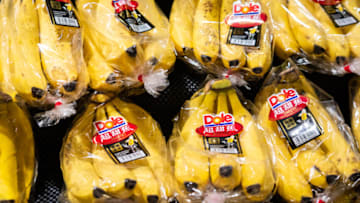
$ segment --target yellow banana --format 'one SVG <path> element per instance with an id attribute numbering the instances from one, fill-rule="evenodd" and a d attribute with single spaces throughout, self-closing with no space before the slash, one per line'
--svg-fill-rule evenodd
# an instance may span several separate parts
<path id="1" fill-rule="evenodd" d="M 147 166 L 140 166 L 136 168 L 132 170 L 132 171 L 136 177 L 137 182 L 137 186 L 136 186 L 138 190 L 134 191 L 139 193 L 141 193 L 136 196 L 140 197 L 141 202 L 156 203 L 159 201 L 159 196 L 160 192 L 159 189 L 160 187 L 158 182 L 154 176 L 154 175 L 151 169 Z"/>
<path id="2" fill-rule="evenodd" d="M 193 23 L 193 39 L 194 53 L 197 60 L 204 64 L 211 64 L 215 62 L 219 53 L 219 22 L 220 12 L 218 8 L 220 7 L 220 0 L 199 0 L 195 13 Z"/>
<path id="3" fill-rule="evenodd" d="M 245 65 L 246 61 L 246 55 L 244 47 L 235 45 L 227 44 L 228 37 L 230 29 L 230 26 L 225 23 L 224 21 L 227 16 L 232 13 L 233 7 L 233 0 L 223 0 L 221 4 L 220 17 L 220 36 L 221 54 L 221 58 L 223 63 L 226 68 L 231 69 L 236 69 Z"/>
<path id="4" fill-rule="evenodd" d="M 295 38 L 303 51 L 308 54 L 312 54 L 319 55 L 325 52 L 327 46 L 325 34 L 323 29 L 318 25 L 317 20 L 313 17 L 311 12 L 307 10 L 302 3 L 302 1 L 296 0 L 288 0 L 288 12 L 289 23 L 295 37 Z"/>
<path id="5" fill-rule="evenodd" d="M 197 6 L 198 0 L 174 0 L 172 5 L 170 17 L 170 34 L 173 41 L 178 55 L 182 56 L 186 54 L 193 49 L 193 39 L 192 41 L 193 33 L 193 19 L 195 12 Z"/>
<path id="6" fill-rule="evenodd" d="M 307 7 L 307 8 L 321 24 L 322 28 L 326 35 L 327 44 L 328 44 L 326 51 L 330 62 L 335 62 L 339 65 L 343 65 L 347 63 L 349 59 L 350 55 L 350 48 L 345 36 L 341 30 L 341 29 L 335 27 L 334 23 L 333 23 L 328 15 L 318 2 L 317 3 L 305 0 L 301 0 L 302 4 Z"/>
<path id="7" fill-rule="evenodd" d="M 209 113 L 214 113 L 214 104 L 216 100 L 217 95 L 214 91 L 210 91 L 206 93 L 206 94 L 202 103 L 188 118 L 185 122 L 183 127 L 180 133 L 182 140 L 178 140 L 177 147 L 175 150 L 175 167 L 175 177 L 182 189 L 188 192 L 199 192 L 204 189 L 209 182 L 209 177 L 208 154 L 205 152 L 203 144 L 203 138 L 196 133 L 195 129 L 203 125 L 203 115 Z"/>
<path id="8" fill-rule="evenodd" d="M 236 187 L 240 185 L 241 179 L 241 168 L 239 158 L 237 154 L 228 154 L 216 153 L 210 156 L 210 176 L 212 184 L 216 187 L 222 189 L 228 190 L 232 190 Z M 227 95 L 225 91 L 218 93 L 217 104 L 217 116 L 221 113 L 229 113 Z"/>
<path id="9" fill-rule="evenodd" d="M 360 32 L 360 23 L 357 23 L 357 24 L 345 27 L 345 28 L 347 35 L 346 35 L 349 45 L 350 45 L 351 53 L 354 57 L 360 57 L 360 37 L 358 33 Z M 360 21 L 360 9 L 359 11 L 360 6 L 359 2 L 355 0 L 345 0 L 341 1 L 342 4 L 348 12 L 350 12 L 356 19 Z"/>
<path id="10" fill-rule="evenodd" d="M 38 17 L 35 5 L 31 0 L 22 1 L 18 0 L 16 1 L 12 1 L 13 5 L 11 6 L 12 10 L 8 16 L 11 28 L 9 28 L 11 60 L 10 68 L 11 76 L 11 81 L 19 95 L 26 99 L 25 100 L 30 102 L 35 101 L 41 101 L 45 96 L 47 92 L 47 82 L 42 70 L 38 45 L 39 43 L 39 26 Z"/>
<path id="11" fill-rule="evenodd" d="M 175 62 L 176 58 L 174 51 L 174 45 L 170 39 L 169 30 L 169 24 L 168 20 L 157 6 L 154 0 L 139 0 L 139 5 L 138 9 L 150 22 L 154 24 L 155 28 L 154 29 L 144 33 L 144 35 L 149 35 L 150 39 L 146 37 L 143 40 L 142 45 L 144 49 L 144 57 L 146 62 L 150 65 L 151 69 L 162 69 L 167 70 L 171 68 Z"/>
<path id="12" fill-rule="evenodd" d="M 264 1 L 263 5 L 268 11 L 270 15 L 273 25 L 273 32 L 275 44 L 275 52 L 281 59 L 285 59 L 296 54 L 300 53 L 300 48 L 294 36 L 290 27 L 288 14 L 287 1 L 285 0 L 274 0 L 272 1 Z"/>
<path id="13" fill-rule="evenodd" d="M 236 93 L 235 89 L 230 89 L 228 95 L 228 99 L 230 103 L 233 114 L 236 122 L 238 122 L 244 126 L 243 131 L 239 134 L 240 139 L 240 143 L 243 155 L 245 159 L 244 163 L 242 165 L 242 187 L 248 199 L 255 201 L 265 201 L 269 197 L 273 190 L 275 186 L 275 179 L 271 167 L 270 158 L 265 149 L 266 146 L 263 145 L 265 141 L 261 138 L 258 130 L 256 130 L 256 123 L 250 114 L 241 103 Z"/>
<path id="14" fill-rule="evenodd" d="M 352 182 L 357 181 L 360 177 L 360 162 L 359 155 L 355 152 L 353 150 L 350 145 L 343 136 L 334 120 L 330 116 L 328 113 L 315 97 L 309 94 L 305 95 L 310 98 L 309 108 L 314 115 L 318 122 L 320 126 L 322 126 L 324 133 L 318 138 L 322 143 L 322 147 L 325 151 L 330 160 L 334 162 L 339 172 L 346 178 Z"/>
<path id="15" fill-rule="evenodd" d="M 264 134 L 266 139 L 268 143 L 270 143 L 276 159 L 274 166 L 275 173 L 278 179 L 277 184 L 277 190 L 281 197 L 288 201 L 293 202 L 306 202 L 311 201 L 312 197 L 312 191 L 310 186 L 301 172 L 296 166 L 294 162 L 292 161 L 292 157 L 285 144 L 278 133 L 278 129 L 277 124 L 269 119 L 270 107 L 267 103 L 263 103 L 257 117 L 258 121 L 260 125 L 264 130 Z"/>
<path id="16" fill-rule="evenodd" d="M 352 131 L 354 135 L 354 137 L 357 143 L 358 149 L 360 146 L 360 105 L 360 92 L 358 86 L 360 85 L 356 84 L 356 87 L 352 100 L 351 119 L 351 123 Z"/>
<path id="17" fill-rule="evenodd" d="M 95 172 L 91 159 L 88 155 L 91 150 L 93 132 L 92 128 L 92 124 L 94 117 L 93 112 L 96 107 L 95 104 L 89 104 L 83 115 L 77 120 L 64 141 L 64 145 L 60 153 L 61 159 L 61 167 L 67 191 L 67 196 L 71 202 L 91 202 L 95 201 L 95 197 L 93 195 L 93 190 L 96 188 L 104 190 L 100 188 L 100 177 Z"/>
<path id="18" fill-rule="evenodd" d="M 260 45 L 259 49 L 253 49 L 255 50 L 249 49 L 247 51 L 247 70 L 248 68 L 251 75 L 262 76 L 270 69 L 272 62 L 272 41 L 271 32 L 268 23 L 265 23 L 261 25 L 261 34 Z"/>
<path id="19" fill-rule="evenodd" d="M 80 71 L 86 71 L 81 69 L 82 67 L 80 62 L 81 58 L 76 57 L 82 48 L 81 32 L 79 28 L 60 26 L 52 24 L 46 4 L 45 0 L 36 1 L 39 20 L 40 34 L 40 44 L 39 44 L 41 56 L 43 70 L 50 84 L 64 94 L 70 94 L 77 89 L 77 82 L 79 79 L 79 75 Z"/>

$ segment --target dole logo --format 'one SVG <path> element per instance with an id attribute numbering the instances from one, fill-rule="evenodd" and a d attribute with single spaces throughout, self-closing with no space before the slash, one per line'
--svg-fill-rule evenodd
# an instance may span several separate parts
<path id="1" fill-rule="evenodd" d="M 209 114 L 205 114 L 203 117 L 203 122 L 205 127 L 210 127 L 220 125 L 230 125 L 234 123 L 234 118 L 231 114 L 223 112 L 222 112 L 219 114 L 214 116 L 214 115 Z"/>
<path id="2" fill-rule="evenodd" d="M 125 119 L 122 117 L 110 117 L 110 119 L 105 121 L 98 121 L 94 122 L 95 127 L 98 132 L 101 133 L 104 131 L 106 131 L 115 128 L 125 125 L 127 123 Z"/>
<path id="3" fill-rule="evenodd" d="M 261 12 L 261 5 L 259 3 L 251 2 L 249 2 L 244 4 L 243 5 L 241 1 L 237 1 L 233 3 L 233 14 L 236 15 L 243 15 L 256 14 L 260 14 Z"/>
<path id="4" fill-rule="evenodd" d="M 268 101 L 272 109 L 274 109 L 278 107 L 279 106 L 284 103 L 292 100 L 298 97 L 299 96 L 296 90 L 292 88 L 288 89 L 282 89 L 280 93 L 276 94 L 274 94 L 268 98 Z"/>
<path id="5" fill-rule="evenodd" d="M 133 0 L 114 0 L 112 1 L 112 5 L 115 9 L 115 12 L 118 13 L 119 13 L 125 10 L 134 11 L 138 6 L 138 2 Z"/>

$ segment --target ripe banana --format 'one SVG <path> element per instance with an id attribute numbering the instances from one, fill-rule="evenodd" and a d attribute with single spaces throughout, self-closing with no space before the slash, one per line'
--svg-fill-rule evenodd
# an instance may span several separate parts
<path id="1" fill-rule="evenodd" d="M 271 66 L 272 62 L 272 41 L 271 32 L 268 23 L 265 23 L 261 25 L 261 34 L 260 45 L 259 49 L 247 49 L 247 69 L 249 70 L 250 74 L 263 77 L 262 76 L 266 73 L 267 73 Z"/>
<path id="2" fill-rule="evenodd" d="M 24 202 L 28 202 L 30 196 L 30 192 L 34 179 L 35 160 L 34 141 L 31 125 L 25 112 L 15 103 L 0 103 L 0 127 L 1 147 L 0 158 L 4 164 L 1 165 L 0 170 L 0 186 L 1 190 L 0 195 L 0 200 L 3 201 Z"/>
<path id="3" fill-rule="evenodd" d="M 31 0 L 22 1 L 18 0 L 8 2 L 9 7 L 8 20 L 10 42 L 9 46 L 11 47 L 10 52 L 10 64 L 11 82 L 14 86 L 18 94 L 27 101 L 32 102 L 38 102 L 43 100 L 47 92 L 47 82 L 42 70 L 38 44 L 40 43 L 39 36 L 39 27 L 38 16 L 35 5 Z M 3 4 L 7 4 L 6 0 Z"/>
<path id="4" fill-rule="evenodd" d="M 178 55 L 182 56 L 187 55 L 189 51 L 193 49 L 193 39 L 192 41 L 193 33 L 193 18 L 197 6 L 198 0 L 174 0 L 172 5 L 170 19 L 170 34 L 173 41 Z"/>
<path id="5" fill-rule="evenodd" d="M 273 27 L 273 32 L 275 44 L 275 51 L 276 55 L 280 57 L 281 59 L 285 59 L 296 54 L 300 53 L 300 48 L 291 30 L 289 21 L 287 4 L 288 4 L 286 0 L 275 0 L 273 1 L 263 1 L 263 5 L 270 15 L 272 21 Z"/>
<path id="6" fill-rule="evenodd" d="M 220 7 L 220 0 L 199 0 L 197 6 L 194 17 L 193 24 L 193 38 L 192 38 L 194 49 L 194 54 L 198 61 L 205 65 L 208 64 L 213 64 L 216 60 L 218 56 L 220 47 L 219 40 L 219 22 L 220 12 L 218 8 Z"/>
<path id="7" fill-rule="evenodd" d="M 358 86 L 360 85 L 356 84 L 356 88 L 354 92 L 351 94 L 354 94 L 352 100 L 351 119 L 351 123 L 352 131 L 354 135 L 354 137 L 357 143 L 358 149 L 360 146 L 360 108 L 359 103 L 360 105 L 360 92 Z"/>
<path id="8" fill-rule="evenodd" d="M 360 37 L 358 33 L 360 32 L 360 23 L 357 23 L 357 24 L 345 27 L 346 35 L 348 42 L 350 46 L 352 56 L 357 58 L 360 57 Z M 342 4 L 348 12 L 349 12 L 358 20 L 360 20 L 360 10 L 359 12 L 360 5 L 358 1 L 354 0 L 343 0 L 342 3 Z"/>
<path id="9" fill-rule="evenodd" d="M 221 58 L 223 63 L 226 68 L 231 69 L 237 69 L 244 66 L 246 62 L 246 55 L 244 47 L 235 45 L 227 44 L 228 37 L 230 29 L 230 26 L 225 23 L 225 20 L 228 15 L 232 13 L 233 9 L 233 0 L 223 0 L 221 4 L 220 17 L 220 36 L 221 54 Z"/>
<path id="10" fill-rule="evenodd" d="M 275 186 L 275 179 L 271 167 L 270 158 L 265 145 L 264 147 L 265 140 L 261 136 L 259 130 L 256 129 L 256 123 L 250 114 L 241 103 L 236 93 L 235 89 L 230 89 L 228 95 L 228 100 L 230 104 L 235 121 L 241 123 L 244 127 L 243 131 L 240 135 L 240 143 L 243 155 L 245 159 L 244 163 L 242 165 L 242 187 L 248 199 L 255 201 L 265 201 L 269 197 L 273 190 Z"/>
<path id="11" fill-rule="evenodd" d="M 324 31 L 321 26 L 317 22 L 317 20 L 313 17 L 311 12 L 307 10 L 300 0 L 288 0 L 288 9 L 289 23 L 295 37 L 302 50 L 306 53 L 310 55 L 312 54 L 319 55 L 323 54 L 327 48 L 328 44 L 326 42 L 326 36 Z"/>
<path id="12" fill-rule="evenodd" d="M 230 191 L 236 187 L 240 185 L 242 173 L 238 154 L 230 154 L 216 153 L 211 155 L 210 156 L 210 175 L 211 181 L 214 186 L 218 188 L 223 189 Z M 225 91 L 223 92 L 219 92 L 217 98 L 217 115 L 220 115 L 220 113 L 229 113 L 228 102 L 229 102 Z"/>

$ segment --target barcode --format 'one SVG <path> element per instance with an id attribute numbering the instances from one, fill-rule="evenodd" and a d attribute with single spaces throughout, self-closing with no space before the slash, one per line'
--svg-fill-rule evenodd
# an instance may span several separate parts
<path id="1" fill-rule="evenodd" d="M 230 154 L 238 154 L 238 150 L 235 148 L 210 148 L 210 151 L 213 152 L 223 153 Z"/>
<path id="2" fill-rule="evenodd" d="M 127 155 L 120 156 L 116 156 L 120 163 L 124 163 L 138 159 L 145 157 L 147 155 L 142 151 L 138 151 Z"/>
<path id="3" fill-rule="evenodd" d="M 146 23 L 144 24 L 137 25 L 135 24 L 130 24 L 131 27 L 134 32 L 144 32 L 149 30 L 153 28 L 148 24 Z"/>
<path id="4" fill-rule="evenodd" d="M 346 17 L 348 18 L 336 19 L 335 18 L 335 23 L 339 26 L 344 26 L 352 24 L 357 23 L 356 19 L 353 17 Z"/>
<path id="5" fill-rule="evenodd" d="M 316 129 L 312 129 L 305 131 L 304 130 L 301 134 L 294 137 L 293 136 L 293 141 L 295 145 L 295 146 L 299 146 L 307 142 L 320 135 L 318 130 L 315 128 Z"/>
<path id="6" fill-rule="evenodd" d="M 79 27 L 79 25 L 77 20 L 73 18 L 61 17 L 55 16 L 55 24 L 59 25 L 70 26 L 75 27 Z"/>
<path id="7" fill-rule="evenodd" d="M 256 40 L 250 40 L 234 39 L 230 39 L 230 44 L 240 45 L 245 46 L 255 46 L 256 44 Z"/>

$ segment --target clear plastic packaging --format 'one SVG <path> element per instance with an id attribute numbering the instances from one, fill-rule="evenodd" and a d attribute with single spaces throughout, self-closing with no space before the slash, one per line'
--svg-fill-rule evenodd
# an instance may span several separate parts
<path id="1" fill-rule="evenodd" d="M 241 77 L 244 76 L 249 80 L 258 79 L 264 76 L 271 66 L 273 55 L 273 45 L 271 24 L 261 2 L 257 0 L 247 0 L 243 1 L 237 0 L 174 0 L 170 16 L 170 31 L 173 42 L 174 40 L 177 55 L 198 69 L 213 73 L 220 76 L 229 75 L 233 74 Z"/>
<path id="2" fill-rule="evenodd" d="M 73 6 L 70 1 L 42 0 L 5 0 L 0 2 L 1 16 L 1 62 L 2 76 L 1 80 L 2 92 L 9 95 L 15 101 L 19 99 L 34 107 L 45 109 L 52 108 L 55 104 L 56 100 L 60 100 L 64 103 L 70 103 L 75 101 L 83 95 L 87 89 L 89 80 L 82 52 L 83 47 L 81 30 L 78 23 L 74 26 L 77 21 L 73 10 Z M 73 24 L 65 24 L 74 20 Z"/>
<path id="3" fill-rule="evenodd" d="M 30 192 L 35 180 L 36 174 L 35 145 L 31 123 L 28 117 L 27 112 L 15 103 L 12 102 L 8 103 L 0 103 L 0 163 L 0 202 L 28 202 L 30 198 Z"/>
<path id="4" fill-rule="evenodd" d="M 331 96 L 307 80 L 292 61 L 287 61 L 280 66 L 273 68 L 267 77 L 263 86 L 255 99 L 255 103 L 259 110 L 257 117 L 259 125 L 263 128 L 265 137 L 269 146 L 274 152 L 274 168 L 277 179 L 277 193 L 288 202 L 315 202 L 319 200 L 326 202 L 337 202 L 336 199 L 347 191 L 359 185 L 360 175 L 360 157 L 350 129 L 345 123 L 337 105 Z"/>
<path id="5" fill-rule="evenodd" d="M 360 73 L 359 56 L 360 39 L 358 34 L 360 30 L 360 4 L 358 0 L 276 0 L 265 1 L 264 7 L 268 10 L 271 23 L 272 22 L 275 45 L 275 54 L 284 60 L 291 56 L 295 62 L 307 70 L 336 75 L 341 75 L 349 72 Z"/>
<path id="6" fill-rule="evenodd" d="M 271 163 L 271 152 L 265 143 L 262 133 L 257 126 L 256 122 L 252 115 L 251 103 L 240 98 L 237 90 L 227 78 L 220 80 L 211 80 L 201 89 L 192 96 L 183 106 L 173 129 L 173 134 L 168 142 L 170 149 L 179 196 L 179 202 L 261 202 L 269 200 L 272 196 L 275 189 L 275 179 Z"/>
<path id="7" fill-rule="evenodd" d="M 136 87 L 144 85 L 145 89 L 155 97 L 168 85 L 167 76 L 169 70 L 175 62 L 176 58 L 174 51 L 174 46 L 170 38 L 168 19 L 157 6 L 154 0 L 76 0 L 78 14 L 84 33 L 85 43 L 85 47 L 84 51 L 90 78 L 90 87 L 98 91 L 115 92 L 128 87 Z"/>
<path id="8" fill-rule="evenodd" d="M 165 140 L 157 123 L 145 110 L 134 104 L 103 94 L 93 94 L 90 102 L 86 107 L 85 111 L 77 118 L 65 139 L 60 155 L 61 166 L 66 188 L 64 197 L 70 202 L 112 202 L 146 202 L 150 203 L 174 201 L 174 181 Z"/>
<path id="9" fill-rule="evenodd" d="M 360 149 L 360 81 L 359 77 L 354 77 L 350 82 L 349 89 L 351 106 L 351 123 L 352 131 L 356 140 L 358 149 Z"/>

